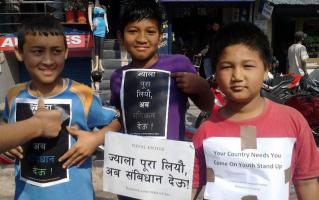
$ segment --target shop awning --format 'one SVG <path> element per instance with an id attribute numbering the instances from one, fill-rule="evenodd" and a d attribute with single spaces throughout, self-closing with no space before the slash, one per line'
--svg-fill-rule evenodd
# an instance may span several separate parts
<path id="1" fill-rule="evenodd" d="M 161 2 L 255 2 L 255 0 L 158 0 Z"/>
<path id="2" fill-rule="evenodd" d="M 276 5 L 319 5 L 319 0 L 267 0 L 267 1 Z"/>

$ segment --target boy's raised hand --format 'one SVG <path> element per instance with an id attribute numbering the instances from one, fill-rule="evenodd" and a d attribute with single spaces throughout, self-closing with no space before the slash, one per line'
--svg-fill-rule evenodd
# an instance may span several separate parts
<path id="1" fill-rule="evenodd" d="M 213 103 L 214 101 L 214 97 L 210 90 L 210 87 L 207 81 L 198 75 L 194 73 L 186 72 L 175 72 L 177 73 L 172 73 L 171 76 L 176 79 L 176 83 L 178 88 L 182 90 L 184 93 L 188 94 L 197 107 L 201 109 L 202 110 L 209 112 L 212 110 Z"/>
<path id="2" fill-rule="evenodd" d="M 72 135 L 77 137 L 77 142 L 63 155 L 59 158 L 59 162 L 64 162 L 63 164 L 63 168 L 68 168 L 74 165 L 77 165 L 78 167 L 84 163 L 87 158 L 89 158 L 96 149 L 99 144 L 97 139 L 94 133 L 90 133 L 86 131 L 80 130 L 75 126 L 71 126 L 73 127 L 67 127 L 68 132 Z"/>
<path id="3" fill-rule="evenodd" d="M 40 135 L 38 135 L 42 137 L 46 137 L 50 138 L 58 136 L 59 133 L 61 129 L 61 125 L 62 121 L 61 116 L 62 118 L 62 114 L 60 111 L 56 110 L 51 110 L 49 111 L 45 109 L 45 106 L 44 101 L 42 97 L 40 97 L 38 103 L 38 109 L 37 111 L 32 118 L 39 121 L 39 126 Z"/>
<path id="4" fill-rule="evenodd" d="M 29 119 L 27 119 L 32 121 L 33 128 L 34 128 L 36 129 L 32 135 L 32 137 L 48 137 L 50 138 L 58 136 L 59 132 L 61 129 L 61 112 L 57 110 L 53 110 L 49 111 L 45 109 L 45 106 L 44 101 L 42 97 L 40 97 L 38 103 L 38 109 L 36 113 Z M 10 157 L 18 159 L 22 159 L 23 157 L 23 149 L 21 146 L 11 149 L 4 154 Z M 32 127 L 25 127 L 26 129 L 28 128 L 32 128 Z"/>
<path id="5" fill-rule="evenodd" d="M 188 94 L 196 94 L 200 92 L 203 88 L 202 86 L 207 84 L 206 80 L 202 78 L 198 75 L 194 73 L 186 72 L 175 72 L 177 73 L 172 73 L 172 75 L 170 75 L 176 79 L 177 86 L 185 93 Z"/>

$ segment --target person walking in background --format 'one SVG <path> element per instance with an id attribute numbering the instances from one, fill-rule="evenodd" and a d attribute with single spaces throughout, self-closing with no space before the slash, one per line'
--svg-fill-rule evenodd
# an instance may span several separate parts
<path id="1" fill-rule="evenodd" d="M 95 0 L 94 3 L 91 1 L 89 2 L 88 11 L 88 17 L 90 26 L 93 33 L 94 41 L 94 56 L 93 54 L 94 60 L 92 57 L 92 71 L 101 70 L 99 71 L 104 71 L 103 64 L 102 65 L 103 57 L 104 39 L 106 35 L 109 31 L 107 16 L 107 10 L 105 6 L 101 4 L 99 0 Z"/>
<path id="2" fill-rule="evenodd" d="M 220 24 L 217 22 L 213 22 L 208 25 L 208 35 L 207 42 L 206 46 L 202 49 L 198 55 L 203 57 L 203 64 L 205 76 L 205 78 L 207 78 L 209 77 L 214 73 L 213 68 L 211 64 L 210 55 L 211 51 L 210 50 L 210 44 L 216 33 L 220 28 Z"/>
<path id="3" fill-rule="evenodd" d="M 310 58 L 309 57 L 306 48 L 303 44 L 304 39 L 306 38 L 306 34 L 301 31 L 299 31 L 295 33 L 295 43 L 290 46 L 288 50 L 288 72 L 290 73 L 294 73 L 303 75 L 307 74 L 306 63 L 306 59 Z"/>

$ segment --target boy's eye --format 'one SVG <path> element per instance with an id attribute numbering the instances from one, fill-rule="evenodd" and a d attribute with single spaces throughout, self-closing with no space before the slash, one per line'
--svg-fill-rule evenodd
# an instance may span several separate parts
<path id="1" fill-rule="evenodd" d="M 150 34 L 156 34 L 158 32 L 155 30 L 148 30 L 147 33 Z"/>
<path id="2" fill-rule="evenodd" d="M 54 55 L 59 54 L 63 51 L 59 49 L 55 49 L 53 52 L 53 54 L 56 54 Z"/>
<path id="3" fill-rule="evenodd" d="M 233 67 L 230 65 L 223 65 L 218 68 L 223 69 L 229 69 Z"/>
<path id="4" fill-rule="evenodd" d="M 32 50 L 31 52 L 36 55 L 39 55 L 44 51 L 40 50 L 36 49 L 38 50 Z"/>
<path id="5" fill-rule="evenodd" d="M 138 31 L 134 29 L 131 29 L 126 32 L 132 33 L 136 33 Z"/>
<path id="6" fill-rule="evenodd" d="M 249 64 L 244 65 L 245 68 L 254 68 L 256 66 Z"/>

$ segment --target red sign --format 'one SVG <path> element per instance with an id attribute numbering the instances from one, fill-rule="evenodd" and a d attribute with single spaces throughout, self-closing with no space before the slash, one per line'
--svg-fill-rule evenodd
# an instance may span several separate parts
<path id="1" fill-rule="evenodd" d="M 92 35 L 88 34 L 80 34 L 78 35 L 66 35 L 67 43 L 68 47 L 72 52 L 72 49 L 85 49 L 92 48 L 93 46 Z M 14 51 L 14 48 L 17 44 L 17 38 L 13 36 L 4 36 L 0 37 L 0 51 Z"/>

